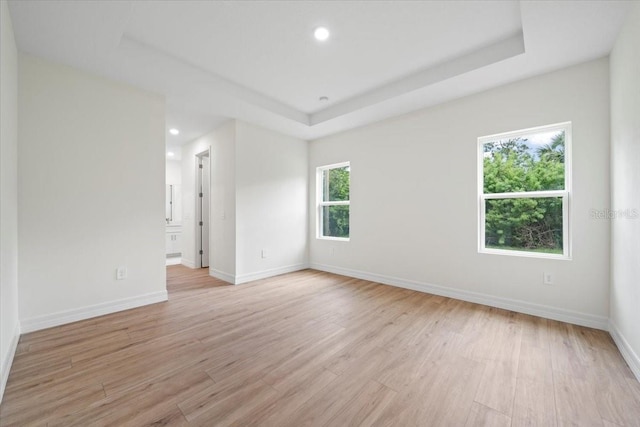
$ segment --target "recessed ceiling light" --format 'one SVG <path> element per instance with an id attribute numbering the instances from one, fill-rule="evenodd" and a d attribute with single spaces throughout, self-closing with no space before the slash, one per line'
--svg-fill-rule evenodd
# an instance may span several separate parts
<path id="1" fill-rule="evenodd" d="M 314 32 L 314 36 L 317 40 L 322 41 L 324 41 L 328 39 L 330 35 L 330 33 L 328 29 L 324 27 L 317 27 Z"/>
<path id="2" fill-rule="evenodd" d="M 172 152 L 167 152 L 167 156 L 174 156 L 174 153 Z"/>
<path id="3" fill-rule="evenodd" d="M 172 128 L 169 130 L 170 134 L 174 135 L 178 135 L 179 134 L 179 130 L 175 128 Z"/>
<path id="4" fill-rule="evenodd" d="M 319 96 L 319 101 L 322 102 L 328 102 L 329 98 L 326 96 L 321 96 L 320 98 Z"/>

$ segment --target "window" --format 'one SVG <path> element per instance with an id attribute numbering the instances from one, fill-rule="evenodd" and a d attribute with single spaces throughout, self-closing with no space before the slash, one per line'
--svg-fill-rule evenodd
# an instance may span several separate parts
<path id="1" fill-rule="evenodd" d="M 350 167 L 349 162 L 343 163 L 325 166 L 317 168 L 317 189 L 318 211 L 318 238 L 322 238 L 340 240 L 349 240 L 350 208 Z"/>
<path id="2" fill-rule="evenodd" d="M 553 125 L 478 138 L 479 252 L 487 253 L 568 259 L 570 255 L 569 224 L 571 123 Z"/>

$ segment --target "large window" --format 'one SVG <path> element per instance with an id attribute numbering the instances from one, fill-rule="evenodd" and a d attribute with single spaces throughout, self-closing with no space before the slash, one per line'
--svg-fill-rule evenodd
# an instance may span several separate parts
<path id="1" fill-rule="evenodd" d="M 345 240 L 349 240 L 350 206 L 350 166 L 348 162 L 320 167 L 317 170 L 318 227 L 318 238 Z"/>
<path id="2" fill-rule="evenodd" d="M 571 123 L 553 125 L 478 138 L 479 184 L 479 252 L 568 259 L 570 255 L 569 227 Z"/>

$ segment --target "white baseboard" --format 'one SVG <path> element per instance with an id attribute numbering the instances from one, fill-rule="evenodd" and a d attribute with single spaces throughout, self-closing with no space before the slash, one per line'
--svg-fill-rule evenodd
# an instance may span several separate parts
<path id="1" fill-rule="evenodd" d="M 249 273 L 244 274 L 235 276 L 235 284 L 241 284 L 253 281 L 293 272 L 309 268 L 309 264 L 303 263 L 302 264 L 298 264 L 281 267 Z"/>
<path id="2" fill-rule="evenodd" d="M 0 403 L 2 400 L 12 364 L 14 359 L 21 332 L 20 323 L 16 322 L 8 353 L 4 356 L 7 356 L 1 361 L 0 382 Z"/>
<path id="3" fill-rule="evenodd" d="M 182 259 L 181 257 L 181 264 L 187 267 L 194 269 L 196 268 L 196 265 L 194 261 L 188 260 L 183 257 Z"/>
<path id="4" fill-rule="evenodd" d="M 310 268 L 384 284 L 457 299 L 508 310 L 564 322 L 608 331 L 608 317 L 593 315 L 555 307 L 536 304 L 518 300 L 489 295 L 410 280 L 376 274 L 327 265 L 311 263 Z"/>
<path id="5" fill-rule="evenodd" d="M 137 296 L 88 306 L 37 317 L 21 320 L 22 333 L 26 333 L 87 319 L 116 312 L 160 302 L 167 301 L 168 297 L 167 290 Z"/>
<path id="6" fill-rule="evenodd" d="M 284 274 L 309 268 L 309 264 L 304 263 L 298 264 L 270 269 L 256 272 L 241 274 L 243 275 L 235 275 L 211 268 L 210 268 L 209 272 L 211 276 L 232 284 L 236 285 Z"/>
<path id="7" fill-rule="evenodd" d="M 635 352 L 627 340 L 621 333 L 616 324 L 611 320 L 609 320 L 609 332 L 623 357 L 638 381 L 640 381 L 640 357 Z"/>
<path id="8" fill-rule="evenodd" d="M 231 274 L 218 270 L 211 268 L 209 270 L 209 275 L 213 277 L 221 280 L 231 284 L 235 284 L 235 276 Z"/>

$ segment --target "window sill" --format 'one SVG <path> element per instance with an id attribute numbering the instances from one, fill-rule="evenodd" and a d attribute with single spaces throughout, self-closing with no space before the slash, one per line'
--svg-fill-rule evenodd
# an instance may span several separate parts
<path id="1" fill-rule="evenodd" d="M 562 254 L 554 254 L 522 251 L 493 249 L 482 248 L 478 250 L 478 254 L 501 255 L 519 257 L 548 259 L 553 260 L 570 261 L 572 260 L 571 256 L 566 255 Z"/>
<path id="2" fill-rule="evenodd" d="M 348 242 L 350 241 L 350 238 L 335 237 L 327 236 L 317 236 L 316 239 L 319 240 L 339 241 Z"/>

